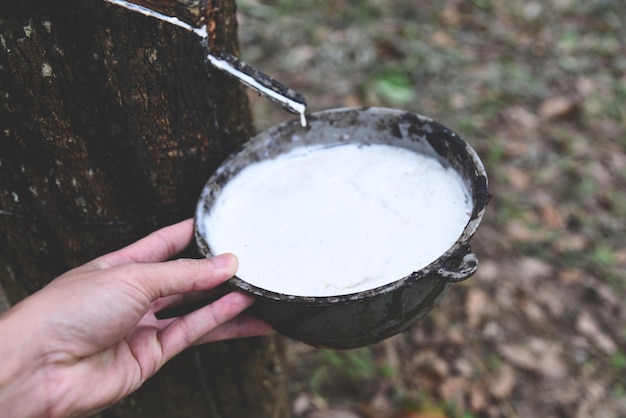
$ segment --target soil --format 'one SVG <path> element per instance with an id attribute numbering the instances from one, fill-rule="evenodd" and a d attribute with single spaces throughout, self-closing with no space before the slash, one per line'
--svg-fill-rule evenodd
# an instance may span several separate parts
<path id="1" fill-rule="evenodd" d="M 400 335 L 364 349 L 341 351 L 319 350 L 289 340 L 294 416 L 311 418 L 386 417 L 404 418 L 465 417 L 626 417 L 626 310 L 622 302 L 626 297 L 626 120 L 626 10 L 619 1 L 591 1 L 561 0 L 518 2 L 503 0 L 446 1 L 415 4 L 406 0 L 330 1 L 247 0 L 239 2 L 241 46 L 244 60 L 307 96 L 310 111 L 347 106 L 382 106 L 400 108 L 432 117 L 459 133 L 477 150 L 488 169 L 492 199 L 472 246 L 481 263 L 474 277 L 453 287 L 428 317 Z M 251 94 L 258 130 L 293 117 L 265 99 Z"/>

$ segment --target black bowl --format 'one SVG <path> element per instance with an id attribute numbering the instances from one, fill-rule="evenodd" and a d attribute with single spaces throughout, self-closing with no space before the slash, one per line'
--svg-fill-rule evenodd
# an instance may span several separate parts
<path id="1" fill-rule="evenodd" d="M 374 343 L 400 332 L 419 320 L 434 307 L 452 284 L 469 278 L 478 268 L 478 261 L 468 245 L 481 221 L 489 199 L 487 176 L 482 163 L 474 150 L 458 135 L 439 123 L 423 116 L 395 109 L 375 108 L 343 108 L 314 113 L 308 116 L 308 127 L 302 127 L 299 120 L 290 121 L 271 128 L 259 134 L 246 143 L 241 151 L 227 159 L 211 177 L 205 186 L 199 199 L 196 214 L 195 238 L 199 251 L 206 257 L 214 256 L 198 218 L 209 212 L 217 196 L 230 179 L 251 163 L 272 158 L 301 146 L 323 144 L 331 145 L 344 143 L 383 144 L 400 147 L 429 156 L 454 169 L 461 175 L 473 199 L 473 211 L 470 219 L 456 242 L 433 263 L 391 283 L 374 289 L 339 296 L 315 297 L 288 295 L 266 290 L 253 285 L 236 276 L 228 282 L 231 286 L 255 297 L 254 311 L 282 334 L 314 346 L 333 348 L 354 348 Z"/>

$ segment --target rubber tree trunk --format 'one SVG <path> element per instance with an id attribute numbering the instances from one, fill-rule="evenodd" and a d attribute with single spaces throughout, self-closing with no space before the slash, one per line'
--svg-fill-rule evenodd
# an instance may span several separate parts
<path id="1" fill-rule="evenodd" d="M 4 0 L 0 10 L 0 281 L 13 304 L 70 268 L 133 241 L 159 227 L 191 216 L 202 186 L 216 166 L 254 133 L 245 90 L 235 81 L 208 67 L 198 37 L 191 32 L 98 0 Z M 139 391 L 115 407 L 101 413 L 105 417 L 288 417 L 286 390 L 279 345 L 272 337 L 215 344 L 189 350 L 177 357 Z M 208 4 L 199 0 L 150 1 L 169 10 L 188 12 L 184 19 L 206 22 L 211 47 L 237 53 L 235 0 L 215 0 Z"/>

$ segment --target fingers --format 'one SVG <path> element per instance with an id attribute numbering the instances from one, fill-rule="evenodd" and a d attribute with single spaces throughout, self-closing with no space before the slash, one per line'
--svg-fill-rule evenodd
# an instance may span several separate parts
<path id="1" fill-rule="evenodd" d="M 155 300 L 151 305 L 151 310 L 163 317 L 181 316 L 213 302 L 226 294 L 231 292 L 232 288 L 223 284 L 214 288 L 203 291 L 179 294 L 169 296 Z"/>
<path id="2" fill-rule="evenodd" d="M 187 219 L 176 224 L 165 227 L 156 231 L 134 243 L 117 251 L 107 254 L 96 259 L 91 263 L 101 268 L 106 268 L 124 263 L 133 262 L 143 263 L 164 261 L 170 259 L 183 250 L 190 244 L 193 237 L 193 219 Z"/>
<path id="3" fill-rule="evenodd" d="M 163 361 L 167 361 L 185 349 L 201 340 L 210 333 L 239 315 L 253 303 L 252 297 L 239 292 L 233 292 L 224 296 L 216 302 L 182 317 L 173 320 L 158 334 L 163 354 Z M 215 337 L 223 337 L 227 335 L 234 335 L 257 330 L 252 323 L 239 323 L 245 327 L 249 325 L 249 329 L 242 328 L 241 330 L 231 329 L 224 332 L 216 332 Z M 259 331 L 261 324 L 257 324 Z M 212 340 L 209 336 L 207 341 Z"/>
<path id="4" fill-rule="evenodd" d="M 208 290 L 219 285 L 235 274 L 239 263 L 233 254 L 226 254 L 207 259 L 180 259 L 168 261 L 188 246 L 192 238 L 193 233 L 193 219 L 188 219 L 181 222 L 161 229 L 126 247 L 98 258 L 75 270 L 83 271 L 111 269 L 110 273 L 125 280 L 127 284 L 136 287 L 148 296 L 150 303 L 161 298 L 188 292 Z M 156 308 L 162 309 L 163 305 L 174 303 L 177 298 L 164 302 Z"/>
<path id="5" fill-rule="evenodd" d="M 220 326 L 207 334 L 196 341 L 195 345 L 231 339 L 270 335 L 275 332 L 269 324 L 257 317 L 245 315 L 241 315 Z"/>
<path id="6" fill-rule="evenodd" d="M 137 287 L 145 293 L 151 302 L 163 297 L 184 293 L 208 290 L 220 285 L 234 275 L 238 267 L 238 259 L 232 254 L 224 254 L 208 259 L 179 259 L 160 263 L 134 264 L 121 266 L 120 269 L 127 269 L 123 279 L 133 286 Z"/>

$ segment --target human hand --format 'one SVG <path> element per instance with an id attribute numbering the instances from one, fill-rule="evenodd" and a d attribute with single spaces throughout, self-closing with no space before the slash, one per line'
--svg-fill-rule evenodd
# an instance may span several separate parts
<path id="1" fill-rule="evenodd" d="M 252 298 L 239 292 L 229 293 L 218 300 L 189 314 L 177 318 L 157 319 L 156 313 L 186 300 L 198 293 L 204 294 L 233 276 L 237 268 L 237 258 L 230 254 L 200 260 L 186 259 L 169 260 L 189 245 L 192 237 L 192 221 L 188 220 L 160 230 L 129 246 L 91 261 L 62 275 L 38 292 L 22 301 L 0 317 L 0 398 L 0 416 L 39 416 L 62 417 L 84 415 L 105 408 L 129 395 L 173 357 L 191 345 L 232 338 L 266 335 L 272 331 L 261 319 L 239 315 L 252 304 Z"/>

